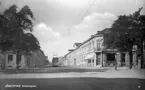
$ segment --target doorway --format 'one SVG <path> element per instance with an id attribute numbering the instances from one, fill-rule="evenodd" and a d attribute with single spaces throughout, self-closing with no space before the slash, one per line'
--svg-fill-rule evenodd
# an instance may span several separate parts
<path id="1" fill-rule="evenodd" d="M 123 53 L 122 56 L 121 62 L 121 66 L 125 66 L 125 53 Z"/>
<path id="2" fill-rule="evenodd" d="M 101 54 L 100 53 L 96 53 L 96 65 L 102 64 L 101 63 L 101 62 L 100 59 L 101 61 L 100 57 L 101 59 Z"/>
<path id="3" fill-rule="evenodd" d="M 107 66 L 114 66 L 115 61 L 116 63 L 115 57 L 115 53 L 108 53 L 107 56 Z"/>

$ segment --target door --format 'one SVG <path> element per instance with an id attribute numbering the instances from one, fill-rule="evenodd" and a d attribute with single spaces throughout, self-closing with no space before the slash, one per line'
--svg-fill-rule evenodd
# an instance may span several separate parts
<path id="1" fill-rule="evenodd" d="M 97 52 L 96 54 L 96 65 L 98 65 L 100 60 L 99 54 Z"/>
<path id="2" fill-rule="evenodd" d="M 16 59 L 16 63 L 17 63 L 19 67 L 21 67 L 20 63 L 21 65 L 21 55 L 18 55 L 17 53 L 16 57 L 17 55 Z M 17 59 L 18 59 L 18 60 L 17 61 Z"/>
<path id="3" fill-rule="evenodd" d="M 122 60 L 121 58 L 122 62 L 121 60 L 122 64 L 121 62 L 122 65 L 120 66 L 125 66 L 125 53 L 122 54 Z"/>
<path id="4" fill-rule="evenodd" d="M 7 66 L 8 68 L 12 68 L 14 63 L 14 61 L 13 54 L 9 54 L 8 56 L 7 54 Z"/>

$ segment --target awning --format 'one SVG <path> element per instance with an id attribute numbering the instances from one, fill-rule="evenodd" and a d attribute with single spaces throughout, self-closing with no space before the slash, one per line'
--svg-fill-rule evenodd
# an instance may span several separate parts
<path id="1" fill-rule="evenodd" d="M 77 64 L 79 65 L 85 65 L 87 63 L 84 61 L 79 63 Z"/>
<path id="2" fill-rule="evenodd" d="M 90 54 L 89 54 L 84 58 L 87 59 L 92 59 L 94 57 L 94 53 Z"/>

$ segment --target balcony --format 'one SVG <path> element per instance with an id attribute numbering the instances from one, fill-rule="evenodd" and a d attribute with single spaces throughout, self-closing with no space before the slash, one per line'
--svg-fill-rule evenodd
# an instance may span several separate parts
<path id="1" fill-rule="evenodd" d="M 103 50 L 100 48 L 94 48 L 95 53 L 96 52 L 99 52 Z"/>

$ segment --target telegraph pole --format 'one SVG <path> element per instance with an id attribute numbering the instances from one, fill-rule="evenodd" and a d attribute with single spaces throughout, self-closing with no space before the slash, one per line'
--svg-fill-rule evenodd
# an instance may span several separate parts
<path id="1" fill-rule="evenodd" d="M 68 29 L 68 34 L 70 37 L 70 29 Z"/>

